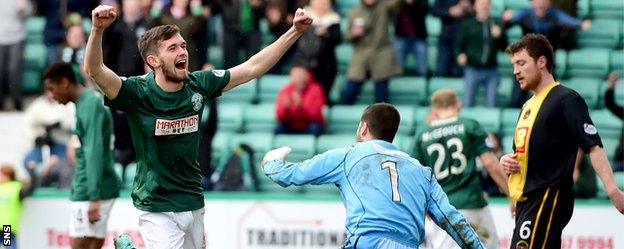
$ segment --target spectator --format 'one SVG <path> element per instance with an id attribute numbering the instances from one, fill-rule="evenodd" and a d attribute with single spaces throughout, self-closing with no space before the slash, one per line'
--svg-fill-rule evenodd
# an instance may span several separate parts
<path id="1" fill-rule="evenodd" d="M 540 34 L 544 35 L 552 45 L 554 50 L 560 48 L 560 32 L 565 28 L 571 28 L 587 30 L 591 27 L 591 21 L 587 20 L 582 20 L 572 17 L 557 9 L 550 6 L 550 0 L 532 0 L 532 7 L 515 12 L 508 10 L 503 13 L 503 20 L 510 26 L 518 24 L 521 26 L 524 35 L 531 33 Z M 528 96 L 527 92 L 520 89 L 519 84 L 515 83 L 513 89 L 511 101 L 511 107 L 519 108 L 526 100 Z M 557 66 L 553 64 L 555 68 Z"/>
<path id="2" fill-rule="evenodd" d="M 17 248 L 17 236 L 20 226 L 19 222 L 23 208 L 22 203 L 23 199 L 31 194 L 35 188 L 36 184 L 35 185 L 36 178 L 31 176 L 30 183 L 26 184 L 17 180 L 14 168 L 10 165 L 2 165 L 0 168 L 0 200 L 0 224 L 11 226 L 11 245 L 3 248 L 12 249 Z"/>
<path id="3" fill-rule="evenodd" d="M 36 165 L 40 164 L 45 165 L 52 155 L 54 155 L 65 161 L 67 150 L 66 146 L 71 135 L 71 127 L 74 123 L 74 117 L 75 107 L 72 105 L 61 105 L 52 99 L 51 93 L 47 92 L 45 94 L 35 99 L 28 107 L 24 113 L 24 119 L 23 132 L 25 140 L 33 142 L 34 147 L 27 154 L 24 159 L 23 165 L 29 165 L 33 163 Z"/>
<path id="4" fill-rule="evenodd" d="M 559 35 L 560 48 L 567 50 L 574 49 L 576 46 L 576 29 L 562 29 Z M 578 8 L 577 4 L 578 0 L 551 0 L 552 6 L 556 8 L 561 10 L 567 14 L 574 17 L 578 17 L 577 13 Z"/>
<path id="5" fill-rule="evenodd" d="M 244 50 L 246 59 L 261 50 L 262 44 L 262 37 L 259 26 L 260 19 L 265 16 L 265 0 L 220 0 L 222 12 L 223 24 L 223 43 L 224 68 L 230 68 L 242 62 L 238 52 Z"/>
<path id="6" fill-rule="evenodd" d="M 464 80 L 465 92 L 463 104 L 467 107 L 471 107 L 475 105 L 475 96 L 477 93 L 480 85 L 485 84 L 486 94 L 486 107 L 495 107 L 496 105 L 498 86 L 500 82 L 500 77 L 497 67 L 497 51 L 506 48 L 506 40 L 503 35 L 502 22 L 499 20 L 490 16 L 490 12 L 491 4 L 490 0 L 476 0 L 474 5 L 475 11 L 475 16 L 465 20 L 461 23 L 457 39 L 456 50 L 458 54 L 457 59 L 459 65 L 464 67 Z"/>
<path id="7" fill-rule="evenodd" d="M 331 0 L 311 0 L 309 5 L 306 9 L 314 19 L 312 28 L 303 35 L 299 40 L 297 45 L 293 64 L 300 65 L 305 65 L 310 68 L 313 79 L 320 83 L 325 94 L 325 99 L 329 101 L 329 94 L 334 83 L 337 73 L 337 64 L 335 50 L 336 46 L 341 42 L 340 17 L 331 7 Z"/>
<path id="8" fill-rule="evenodd" d="M 26 18 L 31 14 L 32 10 L 31 5 L 29 0 L 4 0 L 0 6 L 0 16 L 4 17 L 0 25 L 0 111 L 4 109 L 4 90 L 6 85 L 10 90 L 13 101 L 13 108 L 21 112 L 22 108 L 21 90 L 22 86 L 22 77 L 24 66 L 24 59 L 23 55 L 26 37 L 27 33 L 25 28 Z"/>
<path id="9" fill-rule="evenodd" d="M 609 110 L 616 116 L 621 120 L 624 120 L 624 107 L 618 105 L 615 101 L 615 89 L 619 79 L 620 79 L 620 75 L 614 72 L 609 75 L 608 82 L 608 87 L 605 93 L 605 104 L 608 110 Z M 621 134 L 619 143 L 617 147 L 614 152 L 615 153 L 613 167 L 615 171 L 624 171 L 624 126 Z"/>
<path id="10" fill-rule="evenodd" d="M 425 23 L 425 19 L 429 7 L 428 4 L 428 0 L 407 0 L 403 8 L 400 9 L 395 20 L 395 46 L 397 50 L 399 61 L 404 71 L 408 71 L 406 64 L 407 58 L 410 53 L 413 55 L 416 75 L 426 77 L 428 72 L 427 35 L 427 31 Z"/>
<path id="11" fill-rule="evenodd" d="M 270 32 L 275 38 L 279 37 L 289 29 L 292 25 L 292 21 L 297 7 L 304 7 L 302 6 L 298 6 L 297 1 L 283 0 L 269 0 L 266 7 L 266 16 Z M 296 49 L 293 45 L 269 72 L 271 74 L 281 74 L 286 72 L 288 66 L 290 65 Z"/>
<path id="12" fill-rule="evenodd" d="M 80 72 L 80 76 L 79 81 L 84 82 L 88 85 L 90 84 L 88 80 L 89 78 L 84 70 L 83 66 L 85 51 L 86 42 L 85 37 L 85 33 L 83 27 L 79 24 L 75 24 L 67 28 L 66 40 L 65 43 L 58 51 L 55 61 L 59 61 L 72 64 L 75 71 Z"/>
<path id="13" fill-rule="evenodd" d="M 73 161 L 73 152 L 68 151 L 66 156 L 51 155 L 49 159 L 39 164 L 35 164 L 31 162 L 25 167 L 27 171 L 35 171 L 31 174 L 37 177 L 40 187 L 44 187 L 62 189 L 71 189 L 72 177 L 74 172 Z"/>
<path id="14" fill-rule="evenodd" d="M 276 130 L 276 134 L 282 134 L 303 133 L 318 136 L 322 134 L 324 125 L 323 108 L 326 101 L 321 86 L 312 78 L 311 74 L 307 68 L 299 66 L 293 66 L 290 71 L 290 82 L 281 89 L 277 97 L 276 104 L 276 113 L 279 124 Z"/>
<path id="15" fill-rule="evenodd" d="M 44 38 L 44 42 L 47 47 L 47 63 L 49 64 L 55 61 L 58 53 L 58 49 L 65 40 L 66 35 L 65 29 L 67 26 L 68 17 L 72 13 L 76 13 L 80 16 L 85 17 L 90 17 L 92 9 L 96 7 L 99 3 L 99 0 L 37 0 L 37 8 L 39 12 L 44 15 L 46 20 L 43 34 Z"/>
<path id="16" fill-rule="evenodd" d="M 203 8 L 200 0 L 172 0 L 170 5 L 163 9 L 163 1 L 159 0 L 154 2 L 151 15 L 153 19 L 151 27 L 168 24 L 175 25 L 180 28 L 180 34 L 186 38 L 186 43 L 189 54 L 189 70 L 193 71 L 208 67 L 207 62 L 207 50 L 206 29 L 206 19 L 202 14 Z"/>
<path id="17" fill-rule="evenodd" d="M 459 69 L 455 61 L 455 45 L 459 26 L 462 20 L 470 15 L 472 11 L 472 5 L 470 0 L 435 0 L 433 8 L 433 14 L 441 19 L 442 27 L 438 44 L 437 66 L 437 76 L 446 76 L 444 77 L 459 75 Z"/>
<path id="18" fill-rule="evenodd" d="M 342 101 L 345 104 L 351 104 L 355 103 L 364 81 L 369 77 L 375 82 L 375 102 L 388 102 L 388 82 L 391 77 L 401 74 L 402 71 L 399 65 L 394 47 L 390 39 L 389 26 L 392 16 L 392 12 L 397 10 L 405 0 L 377 1 L 379 0 L 362 0 L 362 3 L 354 8 L 349 14 L 348 25 L 349 23 L 347 38 L 354 46 L 354 54 L 347 72 L 348 82 L 343 92 Z"/>
<path id="19" fill-rule="evenodd" d="M 140 0 L 122 0 L 122 17 L 118 19 L 112 24 L 110 28 L 106 30 L 103 43 L 104 63 L 115 72 L 119 75 L 140 75 L 145 73 L 145 67 L 137 46 L 138 38 L 145 33 L 148 23 L 142 12 Z"/>

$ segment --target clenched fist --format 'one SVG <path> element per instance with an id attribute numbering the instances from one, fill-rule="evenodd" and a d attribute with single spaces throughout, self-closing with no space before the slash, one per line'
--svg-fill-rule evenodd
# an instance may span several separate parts
<path id="1" fill-rule="evenodd" d="M 312 25 L 313 19 L 307 12 L 306 10 L 299 8 L 298 10 L 297 8 L 293 21 L 293 25 L 298 32 L 303 33 L 307 31 L 310 27 Z"/>
<path id="2" fill-rule="evenodd" d="M 92 11 L 92 28 L 95 30 L 103 30 L 107 28 L 116 18 L 117 17 L 117 13 L 115 11 L 114 7 L 106 5 L 101 5 L 97 7 Z"/>

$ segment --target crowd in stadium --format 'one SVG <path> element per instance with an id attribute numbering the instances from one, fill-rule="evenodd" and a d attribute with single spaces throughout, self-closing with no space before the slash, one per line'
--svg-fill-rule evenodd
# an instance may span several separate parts
<path id="1" fill-rule="evenodd" d="M 605 106 L 605 91 L 616 88 L 614 100 L 620 104 L 623 96 L 617 73 L 622 73 L 622 14 L 606 0 L 494 0 L 478 6 L 467 0 L 361 0 L 298 0 L 253 0 L 245 1 L 223 0 L 108 0 L 98 1 L 10 0 L 0 6 L 0 14 L 6 20 L 0 23 L 0 74 L 3 78 L 0 94 L 2 111 L 23 111 L 28 125 L 24 127 L 24 138 L 32 143 L 33 149 L 23 158 L 24 167 L 37 170 L 40 186 L 66 188 L 71 185 L 72 157 L 66 147 L 73 119 L 74 106 L 55 103 L 43 89 L 41 76 L 44 69 L 54 61 L 73 63 L 80 82 L 89 87 L 95 87 L 84 71 L 83 62 L 91 12 L 99 3 L 115 6 L 121 14 L 104 35 L 104 63 L 120 76 L 142 75 L 148 71 L 139 53 L 136 40 L 150 27 L 165 24 L 176 24 L 187 41 L 190 59 L 189 70 L 230 68 L 242 62 L 290 28 L 296 8 L 306 8 L 315 19 L 313 26 L 267 75 L 210 103 L 204 112 L 200 158 L 207 189 L 211 188 L 209 178 L 222 153 L 244 141 L 257 151 L 256 158 L 268 149 L 293 142 L 300 147 L 294 154 L 295 159 L 312 155 L 331 144 L 342 145 L 351 137 L 349 130 L 358 122 L 350 118 L 349 112 L 359 114 L 363 104 L 387 102 L 397 105 L 407 121 L 403 121 L 397 142 L 401 148 L 410 148 L 415 132 L 424 129 L 429 93 L 441 88 L 451 88 L 457 90 L 467 114 L 478 118 L 498 142 L 500 151 L 508 151 L 513 128 L 509 129 L 506 119 L 514 119 L 527 96 L 513 79 L 509 57 L 502 52 L 508 43 L 515 41 L 524 33 L 545 34 L 556 50 L 555 76 L 564 84 L 578 91 L 587 102 L 605 142 L 605 148 L 615 170 L 622 170 L 621 123 L 614 123 Z M 112 112 L 115 123 L 115 152 L 126 186 L 132 185 L 134 153 L 127 123 L 122 112 Z M 579 184 L 589 184 L 578 191 L 581 197 L 594 197 L 598 192 L 593 172 L 584 170 Z M 500 194 L 491 183 L 492 194 Z"/>

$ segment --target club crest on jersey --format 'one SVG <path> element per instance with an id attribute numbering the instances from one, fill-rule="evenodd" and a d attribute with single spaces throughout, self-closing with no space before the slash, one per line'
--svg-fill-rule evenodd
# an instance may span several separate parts
<path id="1" fill-rule="evenodd" d="M 531 109 L 527 109 L 524 113 L 523 115 L 523 119 L 527 119 L 530 115 L 531 113 Z"/>
<path id="2" fill-rule="evenodd" d="M 591 124 L 586 123 L 585 122 L 583 126 L 585 133 L 586 133 L 590 135 L 594 135 L 597 134 L 597 130 L 595 126 Z"/>
<path id="3" fill-rule="evenodd" d="M 194 93 L 191 98 L 191 102 L 193 103 L 193 108 L 195 111 L 199 111 L 201 109 L 203 100 L 203 96 L 202 95 L 198 93 Z"/>
<path id="4" fill-rule="evenodd" d="M 225 74 L 225 70 L 212 70 L 212 73 L 217 77 L 223 77 Z"/>

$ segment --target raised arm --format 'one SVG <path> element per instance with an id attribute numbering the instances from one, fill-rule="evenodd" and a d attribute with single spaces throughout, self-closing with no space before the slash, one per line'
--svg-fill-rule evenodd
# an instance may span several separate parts
<path id="1" fill-rule="evenodd" d="M 92 28 L 87 43 L 84 63 L 86 72 L 89 76 L 99 87 L 109 99 L 114 99 L 117 95 L 121 87 L 121 78 L 103 64 L 102 40 L 104 31 L 116 18 L 117 14 L 112 6 L 100 5 L 92 11 Z"/>
<path id="2" fill-rule="evenodd" d="M 593 167 L 596 173 L 600 179 L 607 193 L 613 204 L 620 213 L 624 214 L 624 193 L 618 188 L 614 178 L 613 172 L 610 164 L 608 160 L 602 147 L 596 145 L 590 148 L 589 153 L 590 159 Z"/>
<path id="3" fill-rule="evenodd" d="M 271 158 L 270 154 L 275 152 L 279 153 L 284 147 L 268 152 L 265 158 L 268 161 L 263 165 L 263 169 L 266 175 L 273 181 L 284 187 L 292 185 L 316 184 L 337 183 L 342 175 L 342 167 L 348 148 L 330 150 L 322 154 L 317 155 L 310 159 L 303 162 L 295 163 L 284 161 L 282 160 L 285 155 L 277 157 Z"/>
<path id="4" fill-rule="evenodd" d="M 298 9 L 295 14 L 292 27 L 277 40 L 243 63 L 230 69 L 230 82 L 224 87 L 223 91 L 226 91 L 260 76 L 267 72 L 270 68 L 274 66 L 284 54 L 312 24 L 312 18 L 308 15 L 306 11 L 302 9 Z"/>

